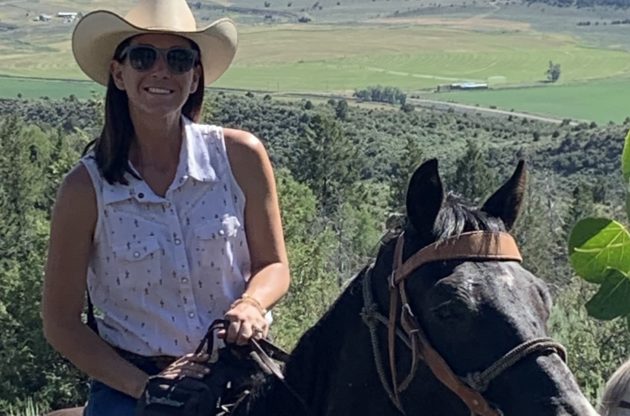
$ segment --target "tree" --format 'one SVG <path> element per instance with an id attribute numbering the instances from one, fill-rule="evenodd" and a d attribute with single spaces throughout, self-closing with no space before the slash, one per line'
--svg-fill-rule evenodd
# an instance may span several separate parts
<path id="1" fill-rule="evenodd" d="M 417 137 L 407 136 L 406 144 L 400 160 L 397 165 L 395 173 L 393 175 L 390 187 L 390 207 L 395 212 L 404 213 L 407 190 L 410 178 L 415 170 L 423 160 L 423 154 L 420 142 Z"/>
<path id="2" fill-rule="evenodd" d="M 476 203 L 482 198 L 487 197 L 494 189 L 497 182 L 494 173 L 488 166 L 485 154 L 481 150 L 476 142 L 472 140 L 468 140 L 466 146 L 466 152 L 455 163 L 455 173 L 451 180 L 451 188 L 469 201 Z"/>
<path id="3" fill-rule="evenodd" d="M 40 314 L 41 279 L 47 241 L 51 189 L 60 178 L 60 173 L 56 171 L 69 159 L 70 151 L 67 138 L 62 141 L 56 130 L 50 129 L 43 131 L 37 127 L 28 127 L 16 118 L 0 120 L 0 191 L 0 290 L 0 361 L 11 365 L 0 366 L 0 414 L 12 413 L 6 409 L 13 404 L 22 403 L 31 398 L 44 408 L 51 404 L 59 406 L 76 404 L 85 401 L 85 388 L 84 377 L 52 350 L 43 337 Z M 77 160 L 76 151 L 71 159 Z"/>
<path id="4" fill-rule="evenodd" d="M 316 114 L 309 122 L 299 139 L 292 158 L 291 171 L 297 180 L 308 185 L 317 197 L 322 212 L 328 216 L 332 215 L 350 194 L 360 177 L 361 162 L 359 156 L 358 148 L 342 131 L 338 122 L 328 115 Z"/>
<path id="5" fill-rule="evenodd" d="M 566 223 L 572 226 L 580 219 L 590 215 L 594 213 L 593 189 L 589 184 L 584 181 L 580 181 L 574 188 L 572 194 L 572 199 L 570 202 Z"/>
<path id="6" fill-rule="evenodd" d="M 348 104 L 346 100 L 344 99 L 340 99 L 337 103 L 335 107 L 335 114 L 338 120 L 346 120 L 347 118 L 348 108 Z"/>
<path id="7" fill-rule="evenodd" d="M 550 82 L 554 83 L 559 80 L 561 73 L 561 68 L 560 64 L 555 64 L 551 61 L 549 61 L 549 66 L 546 72 L 546 74 L 548 82 Z"/>

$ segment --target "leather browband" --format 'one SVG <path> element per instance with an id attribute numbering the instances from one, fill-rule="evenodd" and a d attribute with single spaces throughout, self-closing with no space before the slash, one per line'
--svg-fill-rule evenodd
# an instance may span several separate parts
<path id="1" fill-rule="evenodd" d="M 522 257 L 514 239 L 510 234 L 503 232 L 473 231 L 432 244 L 421 249 L 408 259 L 395 271 L 394 278 L 392 283 L 396 285 L 406 278 L 419 267 L 430 262 L 452 260 L 471 260 L 478 259 L 522 262 Z"/>

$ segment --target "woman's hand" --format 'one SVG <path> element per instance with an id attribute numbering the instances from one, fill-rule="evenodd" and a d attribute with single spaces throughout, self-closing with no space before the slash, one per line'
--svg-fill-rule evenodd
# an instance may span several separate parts
<path id="1" fill-rule="evenodd" d="M 218 333 L 219 337 L 221 337 L 228 343 L 235 343 L 238 345 L 245 345 L 251 338 L 260 339 L 267 336 L 269 328 L 268 324 L 261 310 L 252 303 L 242 301 L 236 302 L 232 305 L 231 309 L 226 312 L 225 317 L 229 324 L 226 330 Z"/>
<path id="2" fill-rule="evenodd" d="M 188 377 L 200 379 L 209 374 L 210 370 L 206 364 L 208 363 L 209 357 L 207 353 L 198 354 L 190 353 L 179 358 L 159 373 L 159 376 L 169 379 L 180 379 L 184 377 Z"/>

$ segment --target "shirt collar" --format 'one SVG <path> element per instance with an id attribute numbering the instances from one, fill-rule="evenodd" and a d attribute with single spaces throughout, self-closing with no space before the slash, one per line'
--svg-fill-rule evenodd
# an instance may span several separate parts
<path id="1" fill-rule="evenodd" d="M 180 164 L 176 178 L 189 175 L 191 177 L 202 182 L 216 182 L 218 178 L 210 156 L 209 147 L 206 136 L 201 127 L 182 115 L 184 127 L 184 139 L 182 143 L 182 148 L 180 156 Z M 180 168 L 186 171 L 180 176 Z M 185 167 L 183 162 L 186 162 Z"/>
<path id="2" fill-rule="evenodd" d="M 206 136 L 201 127 L 182 115 L 182 120 L 184 127 L 184 136 L 179 157 L 179 162 L 173 182 L 169 190 L 173 190 L 181 186 L 190 177 L 201 182 L 215 182 L 219 180 L 211 158 Z M 156 195 L 148 186 L 144 180 L 140 180 L 128 173 L 124 173 L 129 185 L 117 183 L 113 185 L 103 180 L 103 203 L 108 204 L 134 198 L 139 202 L 163 202 L 163 198 Z M 130 164 L 132 170 L 136 173 L 134 169 Z"/>

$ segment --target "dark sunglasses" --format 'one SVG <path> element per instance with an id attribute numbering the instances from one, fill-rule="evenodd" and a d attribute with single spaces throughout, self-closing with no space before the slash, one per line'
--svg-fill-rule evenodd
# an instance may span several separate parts
<path id="1" fill-rule="evenodd" d="M 150 45 L 129 45 L 123 49 L 120 55 L 120 59 L 124 61 L 128 56 L 131 67 L 138 71 L 149 71 L 155 64 L 159 56 L 164 58 L 170 71 L 175 74 L 181 74 L 190 71 L 198 61 L 198 52 L 194 49 L 179 47 L 175 47 L 167 49 L 157 48 Z"/>

